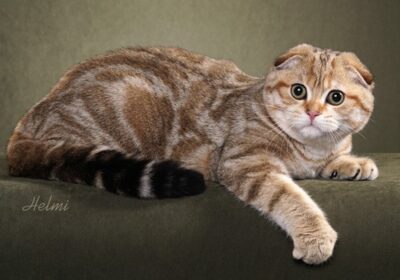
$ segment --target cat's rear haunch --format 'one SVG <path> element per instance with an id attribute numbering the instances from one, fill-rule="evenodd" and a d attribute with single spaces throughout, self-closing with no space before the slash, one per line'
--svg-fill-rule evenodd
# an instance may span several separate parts
<path id="1" fill-rule="evenodd" d="M 204 179 L 219 182 L 247 204 L 266 214 L 290 235 L 294 244 L 293 257 L 310 264 L 325 262 L 332 254 L 337 235 L 316 203 L 291 178 L 322 178 L 340 180 L 374 180 L 378 175 L 378 169 L 372 159 L 350 155 L 352 146 L 351 135 L 365 126 L 373 110 L 373 76 L 353 53 L 325 50 L 302 44 L 279 56 L 265 78 L 258 78 L 247 75 L 230 61 L 213 59 L 178 48 L 127 48 L 97 56 L 72 67 L 57 83 L 48 95 L 31 109 L 19 122 L 9 141 L 7 149 L 10 175 L 50 179 L 92 185 L 114 193 L 145 198 L 176 197 L 201 193 L 205 189 Z"/>

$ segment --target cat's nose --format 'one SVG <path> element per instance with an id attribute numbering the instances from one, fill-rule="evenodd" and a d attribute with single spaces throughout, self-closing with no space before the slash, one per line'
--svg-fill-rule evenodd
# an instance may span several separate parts
<path id="1" fill-rule="evenodd" d="M 308 111 L 307 112 L 307 113 L 309 117 L 311 122 L 313 122 L 314 119 L 319 115 L 320 115 L 320 112 Z"/>

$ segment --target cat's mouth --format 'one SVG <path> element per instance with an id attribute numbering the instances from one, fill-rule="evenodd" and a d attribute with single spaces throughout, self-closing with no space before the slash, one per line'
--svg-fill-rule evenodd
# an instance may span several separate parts
<path id="1" fill-rule="evenodd" d="M 304 136 L 303 137 L 309 138 L 313 138 L 320 137 L 323 133 L 323 131 L 314 124 L 312 123 L 309 124 L 300 129 L 300 133 Z"/>

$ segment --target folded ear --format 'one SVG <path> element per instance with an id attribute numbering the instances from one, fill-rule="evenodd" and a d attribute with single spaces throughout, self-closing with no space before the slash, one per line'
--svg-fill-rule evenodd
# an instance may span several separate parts
<path id="1" fill-rule="evenodd" d="M 315 48 L 312 46 L 308 44 L 301 44 L 292 48 L 275 59 L 274 66 L 275 66 L 277 70 L 287 69 L 292 67 L 302 60 L 302 58 L 312 53 Z"/>
<path id="2" fill-rule="evenodd" d="M 340 55 L 344 61 L 344 62 L 347 66 L 348 69 L 353 73 L 355 80 L 364 86 L 369 87 L 373 87 L 374 85 L 373 75 L 354 53 L 348 52 L 344 52 L 340 54 Z"/>

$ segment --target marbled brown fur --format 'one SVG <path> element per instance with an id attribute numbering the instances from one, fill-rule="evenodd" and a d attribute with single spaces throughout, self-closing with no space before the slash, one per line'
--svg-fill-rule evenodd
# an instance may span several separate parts
<path id="1" fill-rule="evenodd" d="M 349 155 L 351 148 L 351 134 L 360 130 L 365 126 L 373 110 L 373 76 L 354 54 L 321 49 L 302 44 L 279 56 L 265 79 L 246 75 L 230 61 L 213 59 L 178 48 L 129 48 L 117 50 L 92 58 L 74 66 L 60 79 L 47 96 L 37 104 L 21 119 L 9 141 L 8 156 L 10 175 L 64 180 L 71 182 L 92 184 L 103 188 L 105 178 L 101 172 L 79 165 L 80 161 L 92 162 L 99 157 L 102 161 L 113 160 L 120 165 L 126 162 L 143 168 L 144 172 L 161 161 L 172 160 L 191 170 L 199 171 L 206 179 L 221 182 L 240 199 L 267 215 L 289 233 L 294 243 L 293 256 L 311 264 L 321 263 L 331 256 L 337 236 L 320 209 L 291 178 L 376 179 L 378 170 L 372 160 Z M 347 96 L 343 104 L 334 107 L 324 102 L 324 97 L 331 89 L 341 89 Z M 306 100 L 296 100 L 289 94 L 294 83 L 303 83 L 310 92 Z M 319 127 L 308 127 L 298 122 L 307 122 L 307 111 L 318 112 Z M 153 193 L 141 188 L 136 195 L 151 198 Z M 108 186 L 109 190 L 119 193 L 117 187 Z M 83 168 L 74 171 L 74 162 Z M 84 170 L 92 172 L 92 179 Z M 129 175 L 122 168 L 121 174 Z M 74 159 L 66 164 L 66 158 Z M 170 161 L 167 166 L 175 166 Z M 144 160 L 157 160 L 149 163 Z M 128 159 L 142 160 L 134 162 Z"/>

